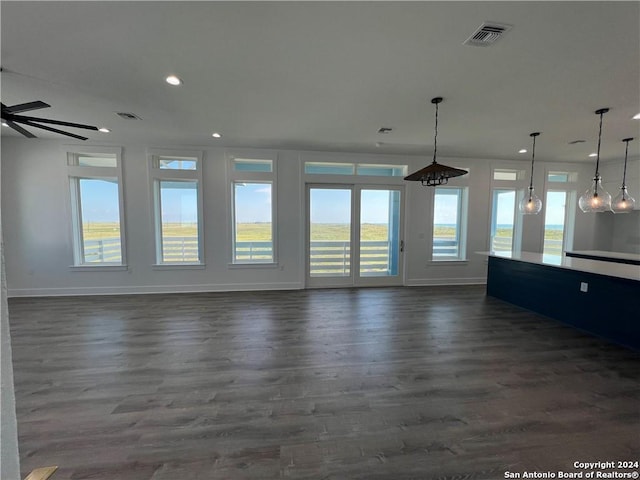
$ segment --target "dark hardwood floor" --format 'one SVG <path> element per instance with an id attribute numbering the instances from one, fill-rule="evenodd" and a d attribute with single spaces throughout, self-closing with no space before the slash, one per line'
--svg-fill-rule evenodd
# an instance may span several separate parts
<path id="1" fill-rule="evenodd" d="M 483 286 L 354 289 L 25 299 L 10 299 L 21 465 L 24 475 L 38 466 L 60 465 L 54 479 L 146 480 L 231 479 L 501 479 L 507 471 L 576 472 L 575 461 L 640 460 L 640 355 L 485 295 Z"/>

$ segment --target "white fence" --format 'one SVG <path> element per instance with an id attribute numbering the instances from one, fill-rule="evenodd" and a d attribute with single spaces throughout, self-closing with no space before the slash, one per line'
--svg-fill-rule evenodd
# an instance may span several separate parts
<path id="1" fill-rule="evenodd" d="M 491 245 L 491 251 L 497 252 L 506 251 L 512 251 L 512 237 L 497 236 L 492 238 Z M 563 253 L 563 240 L 559 239 L 545 239 L 543 249 L 544 253 L 550 255 L 556 255 L 561 256 Z"/>
<path id="2" fill-rule="evenodd" d="M 351 261 L 351 249 L 349 241 L 312 241 L 310 245 L 311 275 L 344 275 L 349 273 Z M 382 273 L 390 269 L 391 255 L 389 241 L 362 241 L 360 249 L 360 268 L 362 274 L 371 274 Z M 163 242 L 163 261 L 168 262 L 199 262 L 197 237 L 166 237 Z M 84 255 L 86 263 L 121 262 L 121 250 L 119 237 L 85 241 Z M 270 262 L 273 258 L 273 242 L 260 242 L 237 242 L 234 254 L 235 262 Z M 457 256 L 459 244 L 453 237 L 434 238 L 433 256 Z M 492 251 L 510 251 L 512 242 L 512 237 L 493 237 L 491 244 Z M 544 253 L 554 255 L 562 255 L 562 240 L 548 240 L 544 240 Z"/>

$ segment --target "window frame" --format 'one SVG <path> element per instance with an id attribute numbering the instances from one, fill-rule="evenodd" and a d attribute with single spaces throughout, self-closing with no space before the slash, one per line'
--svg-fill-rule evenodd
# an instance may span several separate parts
<path id="1" fill-rule="evenodd" d="M 519 210 L 519 204 L 524 197 L 528 186 L 529 179 L 527 170 L 519 165 L 507 164 L 491 165 L 491 173 L 490 182 L 491 186 L 489 203 L 490 213 L 488 220 L 488 229 L 489 235 L 487 239 L 488 250 L 492 251 L 492 235 L 494 231 L 494 215 L 495 211 L 494 200 L 497 191 L 515 191 L 514 219 L 511 254 L 513 255 L 522 251 L 524 220 L 523 215 Z M 515 173 L 516 179 L 512 180 L 500 179 L 495 179 L 496 173 Z"/>
<path id="2" fill-rule="evenodd" d="M 204 155 L 202 151 L 157 149 L 147 149 L 152 235 L 154 239 L 153 259 L 152 264 L 154 269 L 204 268 L 205 264 L 204 249 L 204 222 L 203 199 L 203 163 Z M 195 182 L 197 186 L 196 198 L 197 210 L 197 229 L 198 261 L 182 261 L 168 262 L 163 260 L 162 216 L 161 193 L 161 183 L 166 181 L 181 182 Z M 173 157 L 180 159 L 196 159 L 196 169 L 174 169 L 160 168 L 159 163 L 160 157 Z"/>
<path id="3" fill-rule="evenodd" d="M 234 150 L 225 152 L 227 162 L 228 202 L 228 221 L 230 226 L 228 238 L 229 243 L 228 268 L 273 268 L 278 266 L 277 190 L 278 166 L 278 156 L 276 152 L 255 150 Z M 236 250 L 236 209 L 235 186 L 239 183 L 266 184 L 271 185 L 271 230 L 272 256 L 271 260 L 250 260 L 238 261 L 235 254 Z M 252 160 L 261 163 L 267 161 L 271 163 L 271 171 L 235 170 L 235 159 L 244 161 L 248 163 Z"/>
<path id="4" fill-rule="evenodd" d="M 544 169 L 544 186 L 543 209 L 540 213 L 543 215 L 542 228 L 540 234 L 540 251 L 544 252 L 545 225 L 547 210 L 547 196 L 548 192 L 565 192 L 566 196 L 565 201 L 566 201 L 564 221 L 564 227 L 562 247 L 562 252 L 572 249 L 575 239 L 575 228 L 578 198 L 578 193 L 581 186 L 578 181 L 579 173 L 575 170 L 575 166 L 570 164 L 558 164 L 554 165 L 546 165 Z M 549 176 L 558 173 L 567 174 L 567 181 L 550 180 Z"/>
<path id="5" fill-rule="evenodd" d="M 127 270 L 127 266 L 125 205 L 121 147 L 71 146 L 64 146 L 67 180 L 67 190 L 69 195 L 67 203 L 69 207 L 70 229 L 73 262 L 69 269 L 76 270 Z M 79 181 L 83 179 L 108 180 L 116 180 L 118 192 L 119 230 L 121 262 L 85 262 L 85 248 L 82 227 L 82 201 Z M 84 154 L 90 155 L 97 154 L 115 156 L 116 162 L 116 167 L 82 166 L 78 164 L 77 158 Z"/>

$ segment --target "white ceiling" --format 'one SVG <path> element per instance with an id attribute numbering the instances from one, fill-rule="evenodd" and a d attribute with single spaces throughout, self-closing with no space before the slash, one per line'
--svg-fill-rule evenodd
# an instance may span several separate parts
<path id="1" fill-rule="evenodd" d="M 530 147 L 529 132 L 542 131 L 536 146 L 537 159 L 565 161 L 594 161 L 586 156 L 596 148 L 598 123 L 594 110 L 608 106 L 611 110 L 604 118 L 602 159 L 622 158 L 624 151 L 623 137 L 639 137 L 640 121 L 630 118 L 640 112 L 640 2 L 628 2 L 174 2 L 1 2 L 1 102 L 10 105 L 42 99 L 53 107 L 28 114 L 108 127 L 112 133 L 89 132 L 91 143 L 141 144 L 153 146 L 231 146 L 411 154 L 430 154 L 433 144 L 434 108 L 429 99 L 442 95 L 438 152 L 444 156 L 531 160 L 516 150 Z M 514 27 L 497 43 L 487 48 L 462 45 L 484 21 L 508 23 Z M 184 86 L 173 88 L 163 81 L 172 72 L 183 78 Z M 114 114 L 119 111 L 136 113 L 142 121 L 123 120 Z M 41 130 L 31 129 L 40 138 L 64 138 Z M 377 134 L 379 127 L 393 127 L 391 134 Z M 638 155 L 640 140 L 632 143 L 632 155 Z M 223 133 L 221 140 L 210 137 L 215 130 Z M 1 135 L 18 135 L 5 127 Z M 568 145 L 581 138 L 585 144 Z"/>

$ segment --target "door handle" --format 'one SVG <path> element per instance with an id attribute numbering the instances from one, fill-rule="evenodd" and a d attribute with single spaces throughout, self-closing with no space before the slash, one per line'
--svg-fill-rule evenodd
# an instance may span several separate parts
<path id="1" fill-rule="evenodd" d="M 401 240 L 400 243 L 400 251 L 401 253 L 404 252 L 404 240 Z"/>

